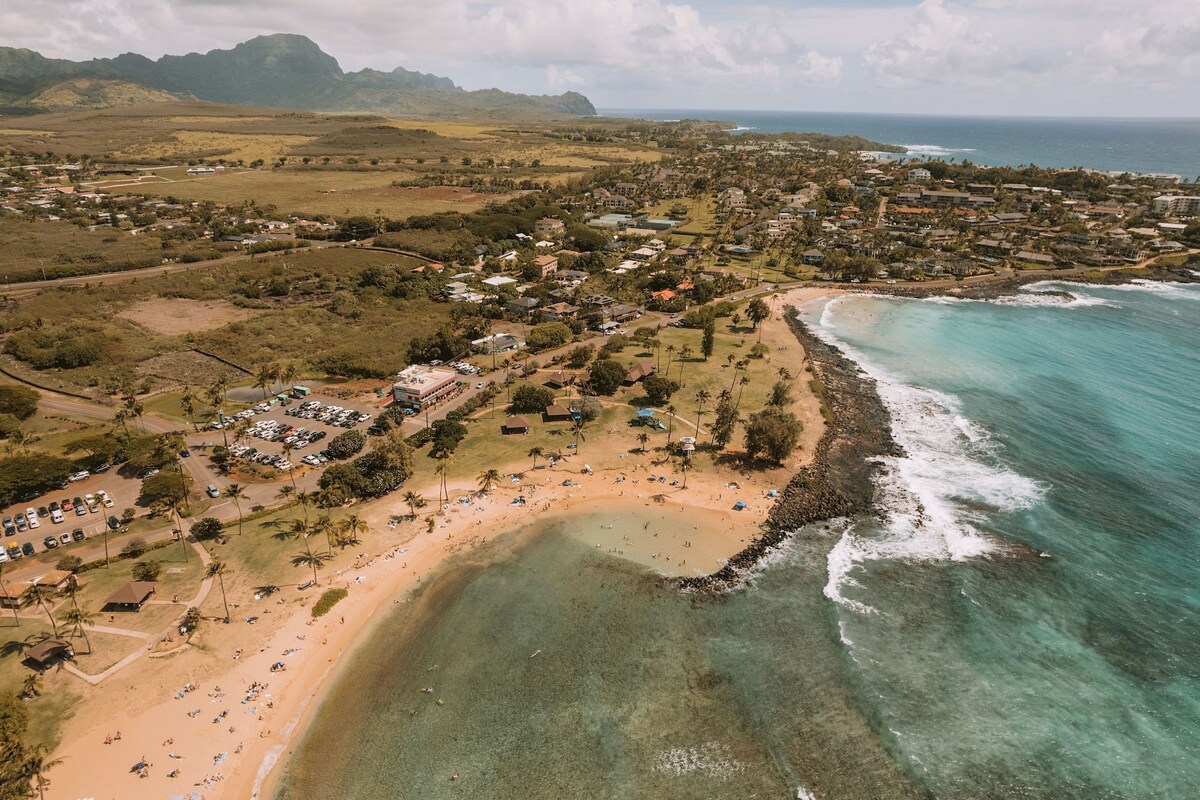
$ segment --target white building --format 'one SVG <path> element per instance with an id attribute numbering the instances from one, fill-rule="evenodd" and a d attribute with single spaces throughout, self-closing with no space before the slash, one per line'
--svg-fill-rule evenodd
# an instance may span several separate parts
<path id="1" fill-rule="evenodd" d="M 457 373 L 448 369 L 422 365 L 411 365 L 400 372 L 393 386 L 393 397 L 398 404 L 408 408 L 419 409 L 453 394 L 458 388 Z"/>
<path id="2" fill-rule="evenodd" d="M 932 174 L 928 169 L 917 167 L 918 168 L 913 168 L 908 171 L 908 180 L 912 182 L 924 182 L 932 179 Z"/>
<path id="3" fill-rule="evenodd" d="M 1153 200 L 1153 214 L 1160 216 L 1186 216 L 1200 214 L 1200 196 L 1161 195 Z"/>

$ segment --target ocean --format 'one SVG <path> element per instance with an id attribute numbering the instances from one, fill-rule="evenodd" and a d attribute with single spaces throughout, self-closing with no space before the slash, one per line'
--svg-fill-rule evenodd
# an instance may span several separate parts
<path id="1" fill-rule="evenodd" d="M 1174 174 L 1190 181 L 1200 175 L 1200 118 L 1158 119 L 1088 118 L 970 117 L 888 114 L 698 110 L 603 109 L 602 115 L 645 119 L 670 120 L 685 118 L 735 121 L 740 130 L 770 133 L 813 132 L 837 135 L 853 135 L 906 148 L 907 157 L 964 160 L 987 166 L 1085 167 L 1099 170 Z"/>
<path id="2" fill-rule="evenodd" d="M 688 798 L 1132 800 L 1200 797 L 1200 498 L 1195 484 L 1200 462 L 1200 287 L 1140 283 L 1110 288 L 1046 282 L 997 302 L 857 296 L 811 303 L 800 316 L 875 378 L 903 455 L 881 462 L 875 513 L 802 529 L 739 590 L 720 600 L 698 600 L 667 586 L 638 564 L 597 551 L 560 520 L 533 526 L 465 557 L 377 626 L 335 685 L 288 767 L 279 798 Z M 637 516 L 614 516 L 611 524 L 639 536 Z"/>

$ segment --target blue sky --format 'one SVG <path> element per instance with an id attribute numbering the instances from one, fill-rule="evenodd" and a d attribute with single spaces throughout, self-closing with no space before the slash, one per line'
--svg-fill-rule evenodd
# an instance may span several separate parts
<path id="1" fill-rule="evenodd" d="M 60 57 L 84 58 L 134 50 L 150 56 L 230 46 L 257 34 L 285 31 L 309 35 L 347 69 L 405 67 L 449 76 L 467 88 L 497 87 L 533 93 L 579 90 L 603 108 L 696 108 L 933 113 L 1118 116 L 1194 116 L 1200 111 L 1200 0 L 791 0 L 787 2 L 716 0 L 342 0 L 6 0 L 0 6 L 0 42 Z"/>

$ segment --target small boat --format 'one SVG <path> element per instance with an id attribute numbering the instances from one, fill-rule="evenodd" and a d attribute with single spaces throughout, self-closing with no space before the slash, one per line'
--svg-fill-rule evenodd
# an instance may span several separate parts
<path id="1" fill-rule="evenodd" d="M 539 649 L 531 653 L 529 657 L 531 659 L 539 655 L 542 651 L 543 650 Z"/>

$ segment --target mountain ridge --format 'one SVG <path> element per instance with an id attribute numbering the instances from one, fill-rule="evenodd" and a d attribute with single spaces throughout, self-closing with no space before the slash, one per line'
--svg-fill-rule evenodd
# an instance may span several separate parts
<path id="1" fill-rule="evenodd" d="M 389 72 L 369 68 L 345 73 L 335 58 L 325 52 L 312 40 L 300 34 L 272 34 L 252 38 L 231 48 L 164 56 L 156 60 L 129 51 L 113 57 L 79 62 L 47 58 L 33 50 L 0 47 L 0 106 L 52 109 L 37 98 L 59 84 L 84 78 L 138 85 L 150 96 L 157 93 L 239 105 L 290 108 L 311 111 L 353 111 L 435 117 L 476 116 L 562 117 L 595 115 L 596 109 L 586 97 L 573 91 L 558 95 L 522 95 L 494 89 L 466 91 L 448 78 L 397 67 Z"/>

